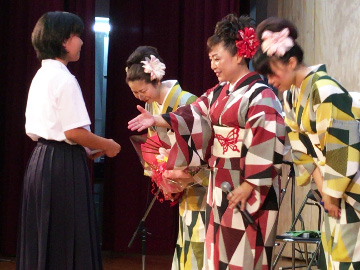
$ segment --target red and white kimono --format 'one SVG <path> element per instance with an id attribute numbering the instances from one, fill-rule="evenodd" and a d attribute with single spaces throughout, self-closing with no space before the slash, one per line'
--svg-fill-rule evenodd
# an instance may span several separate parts
<path id="1" fill-rule="evenodd" d="M 282 106 L 273 91 L 263 82 L 257 73 L 249 73 L 239 80 L 233 89 L 229 91 L 229 84 L 218 85 L 210 89 L 190 105 L 180 108 L 176 111 L 162 116 L 170 124 L 176 135 L 176 143 L 172 149 L 177 160 L 168 160 L 168 166 L 194 166 L 207 161 L 211 169 L 207 201 L 206 222 L 207 227 L 205 243 L 204 269 L 217 270 L 228 269 L 232 270 L 245 269 L 270 269 L 272 252 L 276 234 L 278 211 L 279 179 L 278 175 L 281 167 L 285 137 L 285 129 L 282 113 Z M 226 194 L 219 188 L 224 181 L 229 182 L 234 189 L 246 180 L 256 187 L 248 199 L 246 207 L 258 228 L 257 230 L 250 226 L 237 209 L 229 209 Z"/>

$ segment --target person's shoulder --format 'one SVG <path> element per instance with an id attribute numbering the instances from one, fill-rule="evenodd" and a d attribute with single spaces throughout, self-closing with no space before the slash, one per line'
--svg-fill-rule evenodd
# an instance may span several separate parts
<path id="1" fill-rule="evenodd" d="M 324 71 L 319 71 L 321 72 L 315 72 L 309 83 L 311 84 L 311 98 L 314 99 L 318 100 L 318 102 L 325 102 L 325 101 L 336 97 L 335 95 L 341 94 L 345 94 L 348 92 L 347 91 L 339 82 L 329 75 Z"/>
<path id="2" fill-rule="evenodd" d="M 179 106 L 190 104 L 194 102 L 197 98 L 197 96 L 188 91 L 182 90 L 180 94 L 177 98 L 179 99 Z"/>
<path id="3" fill-rule="evenodd" d="M 197 97 L 197 96 L 188 92 L 186 93 L 190 95 L 187 97 L 186 104 L 190 104 L 196 101 Z"/>
<path id="4" fill-rule="evenodd" d="M 47 59 L 42 61 L 42 65 L 40 69 L 38 70 L 45 74 L 47 74 L 50 76 L 60 76 L 65 79 L 67 78 L 70 79 L 74 79 L 75 77 L 68 69 L 64 64 L 59 61 L 51 59 Z"/>
<path id="5" fill-rule="evenodd" d="M 181 93 L 183 96 L 186 96 L 186 98 L 195 98 L 196 100 L 197 96 L 196 95 L 188 91 L 184 90 L 182 90 Z"/>
<path id="6" fill-rule="evenodd" d="M 304 81 L 308 80 L 308 82 L 307 83 L 312 85 L 313 88 L 315 88 L 326 85 L 330 83 L 331 85 L 331 81 L 335 81 L 334 80 L 331 76 L 329 76 L 326 70 L 326 66 L 323 64 L 319 64 L 319 65 L 308 67 L 312 70 L 311 71 L 305 78 Z"/>
<path id="7" fill-rule="evenodd" d="M 273 89 L 261 78 L 252 83 L 246 93 L 249 96 L 253 96 L 260 95 L 268 97 L 272 97 L 274 98 L 276 97 L 276 93 L 274 89 Z"/>
<path id="8" fill-rule="evenodd" d="M 176 89 L 180 91 L 176 92 L 183 95 L 185 94 L 189 95 L 193 95 L 192 93 L 183 89 L 182 86 L 178 80 L 167 80 L 162 82 L 163 84 L 167 83 L 167 84 L 172 87 L 168 87 L 172 89 L 176 88 Z"/>
<path id="9" fill-rule="evenodd" d="M 72 84 L 76 85 L 77 81 L 75 77 L 67 70 L 55 65 L 42 65 L 37 72 L 34 77 L 32 81 L 32 84 L 38 84 L 38 83 L 42 84 L 46 82 L 46 84 L 51 85 L 56 88 L 62 85 Z"/>

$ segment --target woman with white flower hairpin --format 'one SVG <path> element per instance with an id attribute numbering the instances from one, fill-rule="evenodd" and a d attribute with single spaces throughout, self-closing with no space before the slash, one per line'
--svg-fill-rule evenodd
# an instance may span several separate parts
<path id="1" fill-rule="evenodd" d="M 172 266 L 172 270 L 183 269 L 202 269 L 204 248 L 206 195 L 209 171 L 205 168 L 197 168 L 196 173 L 180 170 L 175 170 L 165 171 L 165 176 L 173 179 L 178 178 L 187 179 L 186 182 L 195 182 L 196 184 L 189 185 L 182 193 L 177 193 L 175 196 L 179 202 L 179 232 Z M 156 48 L 149 46 L 139 46 L 129 57 L 126 64 L 126 81 L 134 95 L 138 99 L 145 102 L 145 109 L 153 115 L 157 115 L 164 113 L 171 112 L 184 105 L 189 104 L 195 101 L 197 97 L 194 95 L 181 89 L 178 81 L 174 80 L 161 81 L 165 73 L 165 65 Z M 148 137 L 157 134 L 162 142 L 170 146 L 174 136 L 167 128 L 149 127 L 148 132 Z M 173 196 L 170 194 L 163 194 L 166 196 Z"/>
<path id="2" fill-rule="evenodd" d="M 231 269 L 263 270 L 270 269 L 272 253 L 276 233 L 278 210 L 279 179 L 278 174 L 282 162 L 283 146 L 285 138 L 285 128 L 280 103 L 273 91 L 265 84 L 257 73 L 249 71 L 248 64 L 259 44 L 250 18 L 245 16 L 238 17 L 230 13 L 217 23 L 214 34 L 207 41 L 211 67 L 219 80 L 219 84 L 208 90 L 192 104 L 180 108 L 174 112 L 157 116 L 152 116 L 139 106 L 141 114 L 129 122 L 129 129 L 141 131 L 151 125 L 170 127 L 175 132 L 177 144 L 171 151 L 182 153 L 190 164 L 201 158 L 207 162 L 211 169 L 207 199 L 205 251 L 204 269 L 214 270 Z M 228 182 L 233 190 L 229 195 L 222 191 L 224 182 Z M 237 203 L 241 203 L 241 212 L 236 208 Z M 251 214 L 250 219 L 245 213 Z"/>
<path id="3" fill-rule="evenodd" d="M 358 102 L 335 80 L 327 74 L 325 65 L 319 65 L 307 67 L 303 63 L 303 52 L 300 46 L 296 43 L 297 33 L 296 27 L 288 20 L 273 17 L 265 20 L 257 27 L 257 33 L 262 42 L 261 47 L 255 55 L 253 64 L 257 71 L 267 76 L 270 83 L 282 91 L 289 90 L 284 93 L 285 113 L 285 121 L 292 149 L 292 153 L 298 185 L 307 185 L 312 177 L 322 195 L 322 201 L 325 211 L 321 237 L 327 263 L 327 269 L 360 269 L 360 178 L 359 164 L 360 156 L 359 148 L 360 142 L 359 126 L 360 110 Z"/>

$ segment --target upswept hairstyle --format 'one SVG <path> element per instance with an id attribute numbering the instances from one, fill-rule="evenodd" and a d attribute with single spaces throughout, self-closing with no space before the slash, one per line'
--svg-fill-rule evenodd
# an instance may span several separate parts
<path id="1" fill-rule="evenodd" d="M 150 54 L 154 56 L 160 60 L 160 62 L 164 63 L 158 52 L 156 48 L 151 46 L 140 46 L 136 48 L 136 49 L 128 58 L 126 62 L 126 84 L 130 81 L 144 80 L 146 83 L 150 83 L 154 85 L 158 83 L 159 79 L 151 80 L 151 78 L 150 73 L 145 73 L 143 66 L 143 65 L 144 64 L 140 62 L 147 60 L 144 58 L 150 58 Z"/>
<path id="2" fill-rule="evenodd" d="M 32 44 L 36 52 L 37 57 L 40 61 L 46 59 L 53 59 L 57 58 L 64 59 L 67 53 L 68 53 L 63 45 L 64 41 L 66 41 L 72 35 L 76 35 L 80 36 L 84 29 L 84 24 L 80 17 L 74 14 L 66 12 L 56 11 L 46 13 L 39 19 L 35 26 L 31 36 Z"/>
<path id="3" fill-rule="evenodd" d="M 258 25 L 256 30 L 260 45 L 258 49 L 253 58 L 253 65 L 255 70 L 259 73 L 264 75 L 273 74 L 273 73 L 270 67 L 270 62 L 275 60 L 279 60 L 284 64 L 288 63 L 288 62 L 291 57 L 295 57 L 300 65 L 303 61 L 303 57 L 304 53 L 301 47 L 297 44 L 296 40 L 298 36 L 298 32 L 296 27 L 293 23 L 288 20 L 282 18 L 274 17 L 269 17 L 263 21 Z M 267 53 L 262 51 L 261 44 L 263 42 L 262 37 L 263 32 L 267 30 L 274 32 L 279 32 L 285 28 L 289 28 L 289 37 L 293 39 L 295 45 L 289 49 L 284 55 L 280 57 L 276 56 L 268 56 Z"/>
<path id="4" fill-rule="evenodd" d="M 243 15 L 238 17 L 234 14 L 229 14 L 216 24 L 215 30 L 213 35 L 208 38 L 207 43 L 207 49 L 209 53 L 213 47 L 221 43 L 223 43 L 224 48 L 228 50 L 233 57 L 237 52 L 236 41 L 238 38 L 238 30 L 244 30 L 245 27 L 251 27 L 255 29 L 255 25 L 254 20 L 247 16 Z M 247 64 L 249 64 L 249 59 L 245 58 Z"/>

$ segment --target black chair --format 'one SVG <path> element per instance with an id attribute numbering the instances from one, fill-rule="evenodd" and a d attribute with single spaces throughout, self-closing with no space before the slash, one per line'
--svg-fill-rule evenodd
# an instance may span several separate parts
<path id="1" fill-rule="evenodd" d="M 286 183 L 285 188 L 281 190 L 280 205 L 284 197 L 288 185 L 291 179 L 292 187 L 291 201 L 292 211 L 292 224 L 290 227 L 288 232 L 276 236 L 276 242 L 282 242 L 282 247 L 273 262 L 271 269 L 274 270 L 284 250 L 287 243 L 292 243 L 292 266 L 279 268 L 280 269 L 291 269 L 307 267 L 307 269 L 311 269 L 312 266 L 319 266 L 319 260 L 321 245 L 320 231 L 321 227 L 321 217 L 322 209 L 320 205 L 321 197 L 319 191 L 310 189 L 303 201 L 296 214 L 295 213 L 295 174 L 292 162 L 283 161 L 284 163 L 290 165 L 290 171 L 288 175 L 288 179 Z M 318 218 L 317 231 L 306 231 L 304 222 L 301 215 L 306 205 L 311 205 L 318 208 Z M 295 244 L 304 244 L 304 251 L 299 250 L 304 257 L 306 265 L 295 265 Z M 294 231 L 296 223 L 300 220 L 302 231 Z M 307 245 L 309 244 L 314 244 L 315 248 L 314 252 L 308 252 Z M 278 243 L 279 247 L 281 244 Z"/>

